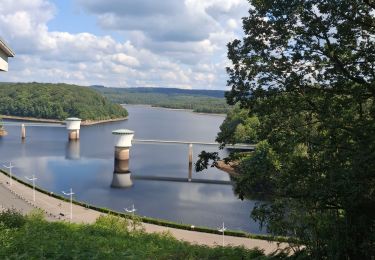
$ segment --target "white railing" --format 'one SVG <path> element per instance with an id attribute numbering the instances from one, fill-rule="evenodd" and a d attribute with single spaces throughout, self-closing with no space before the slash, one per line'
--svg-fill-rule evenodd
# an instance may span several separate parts
<path id="1" fill-rule="evenodd" d="M 189 144 L 196 145 L 206 145 L 219 146 L 220 144 L 221 143 L 213 142 L 207 142 L 189 141 L 185 141 L 167 140 L 139 139 L 133 139 L 134 144 L 135 143 L 140 143 L 159 144 L 182 144 L 191 145 Z M 237 149 L 254 150 L 256 145 L 252 144 L 236 144 L 232 145 L 227 145 L 224 147 L 228 148 Z"/>

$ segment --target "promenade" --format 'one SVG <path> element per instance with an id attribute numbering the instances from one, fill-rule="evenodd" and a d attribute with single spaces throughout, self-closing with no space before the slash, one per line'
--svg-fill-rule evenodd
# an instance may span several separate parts
<path id="1" fill-rule="evenodd" d="M 30 188 L 14 180 L 12 182 L 12 186 L 9 185 L 9 177 L 0 172 L 0 210 L 3 208 L 15 208 L 19 210 L 23 213 L 27 213 L 35 208 L 39 208 L 43 210 L 47 219 L 53 221 L 59 220 L 64 221 L 70 221 L 70 203 L 55 198 L 43 193 L 36 191 L 36 202 L 33 201 L 33 190 Z M 195 244 L 213 246 L 222 244 L 222 235 L 205 233 L 179 229 L 155 225 L 146 223 L 141 223 L 147 233 L 158 232 L 170 232 L 175 238 Z M 270 242 L 265 240 L 235 237 L 225 235 L 225 244 L 235 246 L 243 246 L 250 249 L 256 247 L 263 250 L 267 254 L 272 253 L 279 248 L 284 248 L 288 245 L 284 243 Z M 72 222 L 89 224 L 94 222 L 99 216 L 105 214 L 94 210 L 89 209 L 73 204 L 73 217 Z"/>

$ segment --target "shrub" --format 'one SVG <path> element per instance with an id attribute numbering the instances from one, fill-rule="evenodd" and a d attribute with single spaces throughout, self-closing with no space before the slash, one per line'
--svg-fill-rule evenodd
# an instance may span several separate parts
<path id="1" fill-rule="evenodd" d="M 25 218 L 20 212 L 15 209 L 8 209 L 0 213 L 0 223 L 2 223 L 5 227 L 10 228 L 17 228 L 21 227 L 26 223 L 26 219 Z"/>

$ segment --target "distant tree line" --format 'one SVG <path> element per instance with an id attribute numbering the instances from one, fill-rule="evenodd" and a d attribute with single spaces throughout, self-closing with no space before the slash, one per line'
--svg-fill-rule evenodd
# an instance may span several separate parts
<path id="1" fill-rule="evenodd" d="M 62 84 L 28 83 L 0 83 L 0 114 L 5 115 L 51 119 L 64 119 L 68 117 L 78 117 L 84 120 L 103 120 L 115 118 L 126 117 L 128 114 L 124 108 L 117 104 L 113 104 L 106 98 L 89 88 L 74 85 Z"/>
<path id="2" fill-rule="evenodd" d="M 190 109 L 195 112 L 210 113 L 225 113 L 229 111 L 230 106 L 226 104 L 226 100 L 222 97 L 224 92 L 223 91 L 205 90 L 189 90 L 173 89 L 151 88 L 128 88 L 124 89 L 93 86 L 93 88 L 108 98 L 113 102 L 121 104 L 145 104 L 154 106 L 178 109 Z"/>
<path id="3" fill-rule="evenodd" d="M 102 92 L 107 92 L 120 94 L 127 93 L 159 94 L 172 95 L 178 95 L 187 96 L 185 95 L 194 96 L 203 96 L 221 98 L 225 98 L 225 91 L 221 90 L 198 89 L 184 89 L 178 88 L 156 87 L 142 87 L 120 88 L 116 88 L 106 87 L 98 85 L 94 85 L 90 87 Z"/>

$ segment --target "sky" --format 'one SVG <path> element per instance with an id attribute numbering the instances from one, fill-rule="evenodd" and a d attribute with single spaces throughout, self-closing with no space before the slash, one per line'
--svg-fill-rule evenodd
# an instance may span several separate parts
<path id="1" fill-rule="evenodd" d="M 81 85 L 103 85 L 109 87 L 173 87 L 191 89 L 229 89 L 226 85 L 227 77 L 225 68 L 230 65 L 227 56 L 227 43 L 235 39 L 243 37 L 241 18 L 247 15 L 250 6 L 246 0 L 69 0 L 0 0 L 0 35 L 17 54 L 9 60 L 9 72 L 0 74 L 0 82 L 36 82 L 67 83 Z"/>

